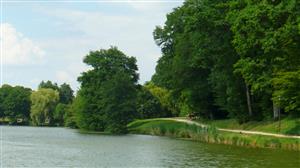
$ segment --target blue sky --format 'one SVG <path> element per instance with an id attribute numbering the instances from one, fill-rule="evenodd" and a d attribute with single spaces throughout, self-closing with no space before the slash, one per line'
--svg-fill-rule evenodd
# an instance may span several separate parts
<path id="1" fill-rule="evenodd" d="M 76 80 L 80 73 L 88 69 L 82 62 L 83 57 L 91 50 L 105 49 L 111 46 L 116 46 L 126 54 L 137 58 L 140 76 L 140 83 L 150 80 L 155 70 L 156 62 L 161 55 L 160 49 L 156 45 L 152 37 L 152 33 L 156 25 L 162 25 L 166 19 L 166 14 L 172 11 L 172 9 L 181 5 L 181 1 L 131 1 L 81 2 L 47 2 L 4 2 L 3 5 L 1 29 L 3 33 L 1 38 L 3 54 L 3 83 L 14 85 L 21 85 L 35 89 L 41 80 L 50 80 L 60 84 L 65 82 L 71 84 L 72 88 L 77 90 L 79 86 Z"/>

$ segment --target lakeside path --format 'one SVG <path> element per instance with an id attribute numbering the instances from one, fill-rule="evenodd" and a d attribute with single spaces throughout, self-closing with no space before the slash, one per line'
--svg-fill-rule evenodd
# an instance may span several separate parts
<path id="1" fill-rule="evenodd" d="M 215 128 L 220 131 L 229 132 L 245 134 L 262 135 L 266 136 L 270 136 L 284 138 L 291 138 L 300 139 L 300 136 L 290 135 L 279 134 L 271 133 L 256 131 L 249 131 L 243 130 L 231 129 Z M 189 124 L 193 124 L 202 127 L 206 127 L 209 125 L 202 124 L 198 122 L 186 119 L 180 118 L 161 118 L 159 119 L 167 120 L 171 120 L 175 121 L 182 122 Z"/>

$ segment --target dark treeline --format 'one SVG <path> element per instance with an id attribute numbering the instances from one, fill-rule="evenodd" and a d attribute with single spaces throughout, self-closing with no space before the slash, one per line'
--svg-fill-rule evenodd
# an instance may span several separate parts
<path id="1" fill-rule="evenodd" d="M 92 51 L 82 60 L 92 68 L 82 73 L 78 80 L 82 84 L 75 97 L 69 85 L 65 84 L 60 86 L 49 81 L 41 83 L 37 91 L 17 86 L 3 85 L 0 89 L 0 117 L 12 123 L 24 122 L 34 125 L 56 125 L 95 131 L 102 131 L 114 133 L 126 133 L 128 123 L 135 119 L 186 116 L 209 119 L 217 119 L 232 118 L 236 119 L 241 123 L 253 120 L 279 120 L 280 113 L 287 117 L 299 117 L 300 105 L 300 17 L 299 0 L 187 0 L 182 6 L 175 9 L 169 14 L 163 27 L 156 27 L 154 34 L 155 41 L 161 48 L 162 56 L 158 61 L 156 71 L 151 80 L 143 85 L 138 84 L 139 76 L 135 58 L 126 55 L 115 47 L 104 50 Z"/>
<path id="2" fill-rule="evenodd" d="M 0 89 L 0 117 L 2 118 L 2 122 L 6 122 L 5 121 L 6 118 L 11 124 L 18 124 L 16 123 L 24 124 L 28 124 L 30 118 L 30 114 L 31 100 L 30 102 L 31 89 L 22 87 L 20 86 L 13 87 L 9 85 L 3 85 Z"/>
<path id="3" fill-rule="evenodd" d="M 1 123 L 16 125 L 25 125 L 48 126 L 64 126 L 64 121 L 67 115 L 67 110 L 72 102 L 73 98 L 73 91 L 69 85 L 65 83 L 59 86 L 55 83 L 48 81 L 46 82 L 42 81 L 39 86 L 37 92 L 30 89 L 19 86 L 14 87 L 9 85 L 3 85 L 0 89 L 0 111 Z"/>

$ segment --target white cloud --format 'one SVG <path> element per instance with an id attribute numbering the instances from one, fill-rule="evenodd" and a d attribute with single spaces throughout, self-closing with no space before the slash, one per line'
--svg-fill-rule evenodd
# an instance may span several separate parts
<path id="1" fill-rule="evenodd" d="M 142 84 L 145 80 L 149 80 L 151 76 L 154 72 L 156 61 L 160 55 L 160 49 L 156 46 L 152 36 L 154 26 L 162 24 L 164 20 L 161 16 L 140 15 L 132 16 L 110 15 L 99 12 L 91 12 L 71 10 L 67 10 L 63 9 L 50 12 L 47 12 L 48 15 L 57 17 L 60 23 L 59 28 L 63 31 L 76 32 L 77 35 L 70 37 L 64 37 L 60 39 L 56 38 L 42 42 L 42 46 L 45 48 L 51 48 L 52 51 L 60 51 L 64 53 L 64 57 L 69 57 L 74 62 L 76 60 L 82 64 L 82 57 L 88 54 L 88 50 L 96 50 L 102 48 L 108 48 L 112 45 L 116 46 L 126 54 L 130 56 L 134 56 L 137 58 L 141 80 Z M 69 70 L 70 74 L 74 74 L 75 67 L 73 70 Z M 72 75 L 75 79 L 76 79 L 76 75 Z"/>
<path id="2" fill-rule="evenodd" d="M 59 83 L 68 82 L 76 91 L 80 85 L 76 80 L 80 73 L 90 68 L 82 62 L 83 57 L 91 50 L 106 49 L 111 45 L 115 45 L 127 55 L 136 57 L 139 70 L 141 83 L 150 79 L 155 70 L 156 61 L 161 54 L 160 50 L 153 40 L 152 33 L 156 25 L 162 25 L 166 18 L 166 13 L 170 12 L 173 8 L 178 6 L 182 3 L 165 0 L 169 2 L 144 2 L 147 0 L 142 0 L 138 2 L 132 0 L 127 2 L 105 3 L 78 3 L 69 3 L 48 5 L 38 4 L 30 4 L 23 7 L 24 11 L 15 13 L 11 12 L 6 13 L 7 18 L 13 18 L 15 24 L 2 24 L 3 32 L 3 54 L 5 53 L 3 61 L 9 65 L 20 65 L 38 63 L 25 68 L 21 66 L 4 66 L 4 81 L 11 84 L 19 84 L 35 88 L 41 80 L 49 80 Z M 28 19 L 25 25 L 23 15 L 28 9 Z M 10 10 L 19 11 L 19 7 L 12 6 Z M 23 37 L 28 36 L 26 30 L 35 37 Z M 32 30 L 28 29 L 32 25 Z M 22 35 L 20 31 L 25 34 Z"/>
<path id="3" fill-rule="evenodd" d="M 165 14 L 171 11 L 173 7 L 176 7 L 178 3 L 174 3 L 170 4 L 157 2 L 151 3 L 136 3 L 132 2 L 126 4 L 137 8 L 134 12 L 129 14 L 109 13 L 99 10 L 86 11 L 62 8 L 57 8 L 54 10 L 45 9 L 39 11 L 56 21 L 55 22 L 55 29 L 60 32 L 67 32 L 61 36 L 54 36 L 45 40 L 40 42 L 41 46 L 51 53 L 51 59 L 53 62 L 64 59 L 63 63 L 65 67 L 59 69 L 65 72 L 55 73 L 55 78 L 58 83 L 63 82 L 68 82 L 67 80 L 73 79 L 71 83 L 73 87 L 78 86 L 76 79 L 80 74 L 79 70 L 87 70 L 84 68 L 77 68 L 79 67 L 83 67 L 82 58 L 91 50 L 97 50 L 102 48 L 106 49 L 112 45 L 116 46 L 127 55 L 136 57 L 140 75 L 140 82 L 143 83 L 148 80 L 150 80 L 152 75 L 155 71 L 156 62 L 161 54 L 159 47 L 155 43 L 153 39 L 152 33 L 156 25 L 162 25 L 165 20 Z"/>
<path id="4" fill-rule="evenodd" d="M 0 37 L 2 45 L 3 63 L 9 65 L 18 65 L 31 64 L 39 62 L 44 55 L 45 53 L 42 49 L 31 40 L 15 29 L 14 26 L 8 23 L 2 23 L 0 26 L 1 26 L 2 34 Z"/>
<path id="5" fill-rule="evenodd" d="M 91 68 L 85 65 L 80 62 L 73 62 L 75 63 L 71 63 L 62 70 L 56 71 L 55 76 L 55 81 L 59 83 L 60 84 L 64 83 L 68 83 L 71 84 L 72 88 L 75 90 L 77 90 L 79 86 L 79 84 L 76 79 L 80 76 L 81 73 L 90 69 Z"/>
<path id="6" fill-rule="evenodd" d="M 59 82 L 64 83 L 64 82 L 69 83 L 74 81 L 74 79 L 70 73 L 66 71 L 60 71 L 56 72 L 56 78 L 57 78 Z"/>
<path id="7" fill-rule="evenodd" d="M 121 30 L 127 30 L 132 27 L 132 26 L 136 21 L 137 20 L 133 17 L 125 16 L 121 16 L 107 15 L 100 12 L 88 12 L 72 10 L 68 10 L 62 9 L 64 10 L 59 10 L 48 12 L 49 15 L 55 16 L 63 21 L 59 23 L 61 27 L 62 27 L 67 30 L 75 32 L 82 33 L 86 36 L 98 38 L 107 38 L 118 35 L 123 34 Z M 110 32 L 117 32 L 120 34 L 110 34 Z"/>
<path id="8" fill-rule="evenodd" d="M 43 80 L 41 80 L 37 78 L 34 78 L 29 81 L 29 82 L 34 85 L 40 84 L 39 83 Z"/>

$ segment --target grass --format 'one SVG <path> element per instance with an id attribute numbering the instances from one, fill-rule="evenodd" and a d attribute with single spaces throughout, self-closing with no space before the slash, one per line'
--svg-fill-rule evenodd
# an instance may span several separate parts
<path id="1" fill-rule="evenodd" d="M 249 135 L 236 133 L 232 133 L 219 131 L 213 126 L 205 128 L 195 125 L 191 125 L 186 123 L 169 120 L 153 119 L 149 119 L 147 120 L 138 120 L 128 124 L 128 128 L 131 133 L 140 134 L 146 134 L 164 136 L 168 136 L 178 138 L 182 138 L 211 143 L 224 144 L 240 146 L 252 147 L 267 148 L 277 148 L 300 151 L 300 144 L 299 139 L 283 138 L 279 138 L 267 136 L 255 135 Z"/>
<path id="2" fill-rule="evenodd" d="M 10 120 L 9 119 L 5 117 L 6 118 L 0 118 L 0 124 L 5 124 L 9 123 Z"/>
<path id="3" fill-rule="evenodd" d="M 279 121 L 273 122 L 275 121 L 251 121 L 243 124 L 239 124 L 236 120 L 232 119 L 222 120 L 207 121 L 203 120 L 197 122 L 199 122 L 205 124 L 211 125 L 219 128 L 236 129 L 265 132 L 272 133 L 277 133 L 291 135 L 300 135 L 300 119 L 293 119 L 285 118 L 280 121 L 280 130 L 279 127 Z"/>

